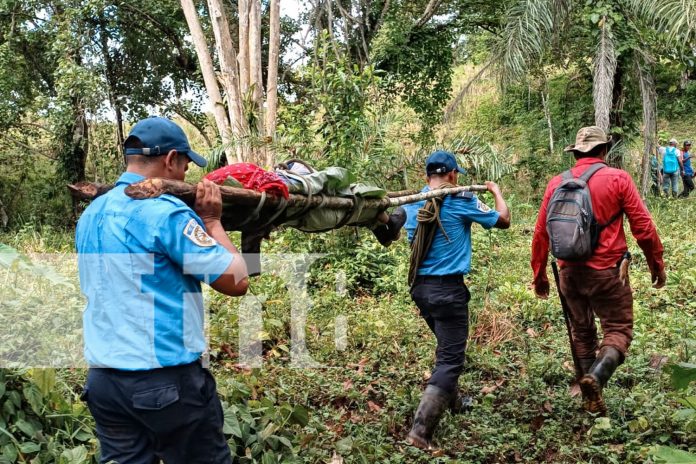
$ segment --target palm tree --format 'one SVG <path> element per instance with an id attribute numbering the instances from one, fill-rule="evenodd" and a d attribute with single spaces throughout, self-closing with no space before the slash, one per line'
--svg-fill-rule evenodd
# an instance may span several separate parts
<path id="1" fill-rule="evenodd" d="M 625 0 L 597 6 L 592 19 L 599 29 L 598 35 L 589 28 L 574 28 L 573 31 L 583 34 L 582 40 L 596 40 L 596 45 L 591 52 L 593 75 L 592 81 L 595 124 L 608 132 L 613 110 L 616 117 L 620 117 L 621 89 L 616 87 L 622 85 L 622 75 L 633 74 L 639 84 L 643 108 L 643 149 L 641 191 L 645 196 L 649 185 L 649 158 L 655 147 L 656 135 L 656 95 L 653 71 L 653 47 L 645 37 L 646 31 L 663 31 L 669 34 L 669 39 L 677 43 L 692 42 L 696 39 L 696 0 Z M 503 87 L 524 81 L 532 71 L 544 73 L 543 64 L 550 62 L 558 66 L 562 52 L 577 52 L 577 48 L 570 50 L 578 41 L 563 37 L 562 33 L 572 25 L 586 23 L 586 2 L 577 0 L 517 0 L 508 10 L 505 21 L 492 49 L 492 63 L 499 72 Z M 613 31 L 615 12 L 625 18 L 621 33 L 633 37 L 633 42 L 641 45 L 634 47 L 619 61 L 617 50 L 618 41 Z"/>

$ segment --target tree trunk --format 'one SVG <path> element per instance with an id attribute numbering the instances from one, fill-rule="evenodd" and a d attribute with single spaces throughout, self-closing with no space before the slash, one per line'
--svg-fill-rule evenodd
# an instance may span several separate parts
<path id="1" fill-rule="evenodd" d="M 268 60 L 267 85 L 267 105 L 265 117 L 266 121 L 265 125 L 267 137 L 272 141 L 275 136 L 278 104 L 278 95 L 277 91 L 280 41 L 280 0 L 271 0 L 270 7 L 269 57 Z M 273 154 L 272 150 L 267 150 L 266 157 L 266 166 L 271 167 L 274 163 Z"/>
<path id="2" fill-rule="evenodd" d="M 655 84 L 652 68 L 652 58 L 642 53 L 639 55 L 641 59 L 641 64 L 636 63 L 636 68 L 639 79 L 643 110 L 643 136 L 644 146 L 641 167 L 641 175 L 640 190 L 642 198 L 646 198 L 651 184 L 650 163 L 650 158 L 655 150 L 655 144 L 657 137 L 657 100 Z"/>
<path id="3" fill-rule="evenodd" d="M 220 69 L 228 103 L 228 108 L 233 134 L 240 138 L 249 133 L 244 116 L 239 84 L 236 54 L 230 32 L 229 25 L 222 0 L 208 0 L 209 10 L 220 63 Z M 237 162 L 243 161 L 243 155 L 242 146 L 237 144 Z"/>
<path id="4" fill-rule="evenodd" d="M 99 17 L 99 31 L 100 47 L 104 64 L 105 79 L 107 85 L 109 101 L 114 111 L 116 120 L 116 125 L 117 149 L 125 169 L 125 158 L 123 144 L 125 139 L 123 127 L 123 120 L 121 108 L 119 102 L 119 97 L 116 93 L 116 82 L 114 66 L 109 47 L 109 42 L 111 37 L 108 33 L 107 21 L 102 11 Z"/>
<path id="5" fill-rule="evenodd" d="M 238 16 L 239 20 L 238 35 L 238 44 L 239 52 L 238 56 L 240 83 L 240 90 L 243 97 L 246 97 L 249 90 L 250 82 L 250 71 L 249 48 L 246 44 L 249 44 L 249 29 L 250 7 L 250 0 L 238 0 Z"/>
<path id="6" fill-rule="evenodd" d="M 549 137 L 549 144 L 550 154 L 553 154 L 554 150 L 554 140 L 551 113 L 549 105 L 549 100 L 548 83 L 546 86 L 546 93 L 542 92 L 541 94 L 543 110 L 545 115 L 548 129 Z"/>
<path id="7" fill-rule="evenodd" d="M 230 144 L 232 135 L 230 124 L 220 92 L 211 55 L 194 5 L 193 0 L 181 0 L 182 7 L 193 40 L 204 81 L 208 97 L 210 101 L 218 130 L 222 142 L 225 147 L 225 152 L 228 163 L 230 162 L 231 148 Z"/>
<path id="8" fill-rule="evenodd" d="M 264 90 L 262 72 L 261 19 L 261 5 L 260 0 L 250 0 L 249 31 L 249 38 L 248 42 L 250 61 L 250 84 L 253 89 L 253 100 L 257 109 L 257 127 L 259 136 L 264 135 L 263 126 L 263 96 Z"/>

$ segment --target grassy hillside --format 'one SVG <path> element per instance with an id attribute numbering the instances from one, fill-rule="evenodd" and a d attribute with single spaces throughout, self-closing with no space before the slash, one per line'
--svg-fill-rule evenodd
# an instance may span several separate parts
<path id="1" fill-rule="evenodd" d="M 630 246 L 636 257 L 631 278 L 635 294 L 636 331 L 630 357 L 611 381 L 607 391 L 610 418 L 600 420 L 580 411 L 579 401 L 567 395 L 572 366 L 561 311 L 555 295 L 547 301 L 536 300 L 530 289 L 529 250 L 536 206 L 512 197 L 514 224 L 509 231 L 474 230 L 474 272 L 466 279 L 471 291 L 471 339 L 460 387 L 476 399 L 472 413 L 456 416 L 446 415 L 435 438 L 442 450 L 432 454 L 409 448 L 403 441 L 433 363 L 434 339 L 408 296 L 405 282 L 409 252 L 404 239 L 388 250 L 379 246 L 368 233 L 334 233 L 306 236 L 290 231 L 276 235 L 263 252 L 270 254 L 313 250 L 327 253 L 309 272 L 311 304 L 304 333 L 309 355 L 323 367 L 297 368 L 291 364 L 290 318 L 293 301 L 281 280 L 268 274 L 253 280 L 250 293 L 259 297 L 263 310 L 262 350 L 264 366 L 252 368 L 239 363 L 239 300 L 212 296 L 213 313 L 210 323 L 213 369 L 226 405 L 227 428 L 240 455 L 284 454 L 283 462 L 492 462 L 647 462 L 650 447 L 661 444 L 695 451 L 696 435 L 693 418 L 680 412 L 679 399 L 687 395 L 673 391 L 667 375 L 652 367 L 663 355 L 673 362 L 695 360 L 696 272 L 693 266 L 696 238 L 691 219 L 696 213 L 696 201 L 653 200 L 649 203 L 665 245 L 669 280 L 664 290 L 651 289 L 645 262 L 634 242 Z M 25 251 L 69 251 L 71 235 L 49 231 L 42 235 L 29 231 L 0 239 Z M 60 372 L 58 376 L 67 378 L 62 388 L 77 389 L 83 373 Z M 336 323 L 347 324 L 346 336 L 336 344 Z M 94 437 L 85 442 L 93 450 Z"/>

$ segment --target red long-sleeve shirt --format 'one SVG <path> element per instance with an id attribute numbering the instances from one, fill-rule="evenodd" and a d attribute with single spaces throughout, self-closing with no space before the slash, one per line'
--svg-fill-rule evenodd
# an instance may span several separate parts
<path id="1" fill-rule="evenodd" d="M 653 273 L 662 268 L 663 247 L 650 214 L 643 203 L 632 179 L 628 173 L 622 170 L 607 167 L 600 170 L 591 177 L 588 184 L 592 201 L 594 215 L 598 223 L 605 224 L 622 209 L 628 219 L 632 233 L 645 255 L 650 269 Z M 560 267 L 582 265 L 596 269 L 605 269 L 615 266 L 627 249 L 622 216 L 606 227 L 601 233 L 593 256 L 585 262 L 571 262 L 558 260 Z M 534 284 L 548 284 L 546 269 L 549 251 L 549 238 L 546 227 L 548 201 L 563 178 L 559 175 L 552 179 L 547 186 L 539 212 L 532 243 L 532 253 L 531 264 L 534 274 Z M 597 158 L 580 158 L 571 170 L 574 176 L 580 176 L 590 165 L 603 161 Z"/>

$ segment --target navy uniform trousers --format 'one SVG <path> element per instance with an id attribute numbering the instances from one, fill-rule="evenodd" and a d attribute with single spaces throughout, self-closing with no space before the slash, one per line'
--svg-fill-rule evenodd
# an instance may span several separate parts
<path id="1" fill-rule="evenodd" d="M 459 377 L 463 370 L 468 332 L 468 303 L 470 299 L 470 294 L 464 282 L 462 274 L 448 276 L 417 276 L 411 290 L 411 295 L 425 321 L 437 339 L 436 362 L 429 383 L 440 388 L 449 393 L 457 391 Z"/>
<path id="2" fill-rule="evenodd" d="M 101 463 L 114 462 L 120 464 L 152 464 L 163 460 L 165 464 L 191 464 L 200 463 L 227 464 L 232 462 L 230 450 L 223 434 L 223 413 L 214 378 L 198 361 L 189 364 L 146 371 L 126 371 L 104 368 L 90 368 L 83 396 L 96 422 L 96 429 L 101 448 Z"/>

